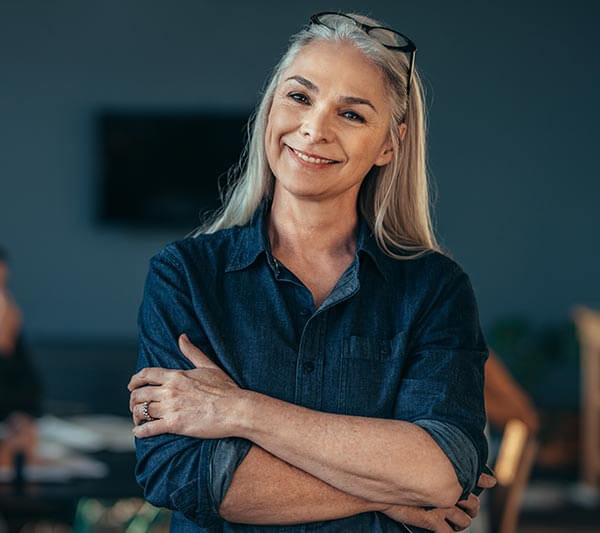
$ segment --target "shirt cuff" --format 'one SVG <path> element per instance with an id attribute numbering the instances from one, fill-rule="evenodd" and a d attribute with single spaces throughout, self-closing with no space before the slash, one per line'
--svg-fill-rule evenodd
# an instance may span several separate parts
<path id="1" fill-rule="evenodd" d="M 231 483 L 235 471 L 245 457 L 252 446 L 252 442 L 248 440 L 236 437 L 219 439 L 212 454 L 210 470 L 210 488 L 213 500 L 217 513 Z"/>
<path id="2" fill-rule="evenodd" d="M 460 484 L 463 490 L 459 500 L 466 500 L 476 484 L 478 468 L 478 456 L 476 448 L 468 436 L 461 430 L 452 424 L 431 419 L 423 419 L 412 422 L 416 425 L 426 430 L 442 450 L 446 454 L 453 466 Z"/>

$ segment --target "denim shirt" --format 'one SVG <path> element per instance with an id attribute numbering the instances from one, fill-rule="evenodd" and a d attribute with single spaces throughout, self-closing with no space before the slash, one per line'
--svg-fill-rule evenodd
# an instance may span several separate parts
<path id="1" fill-rule="evenodd" d="M 483 366 L 489 352 L 479 323 L 477 303 L 468 277 L 456 262 L 435 250 L 413 260 L 396 260 L 382 253 L 365 219 L 360 214 L 355 259 L 317 310 L 309 289 L 289 270 L 272 256 L 267 231 L 269 200 L 264 199 L 248 224 L 170 243 L 151 260 L 138 317 L 139 337 L 138 369 L 153 366 L 177 369 L 192 369 L 192 364 L 181 354 L 176 340 L 184 331 L 195 345 L 214 361 L 241 387 L 322 412 L 402 420 L 418 424 L 429 433 L 453 463 L 465 498 L 473 488 L 487 458 L 487 442 L 484 435 Z M 243 438 L 201 439 L 169 434 L 136 440 L 137 458 L 136 477 L 149 503 L 173 509 L 171 530 L 208 532 L 259 531 L 298 532 L 313 528 L 325 531 L 381 532 L 406 531 L 402 525 L 379 512 L 368 512 L 341 519 L 289 526 L 236 524 L 222 519 L 217 512 L 234 473 L 253 443 Z"/>

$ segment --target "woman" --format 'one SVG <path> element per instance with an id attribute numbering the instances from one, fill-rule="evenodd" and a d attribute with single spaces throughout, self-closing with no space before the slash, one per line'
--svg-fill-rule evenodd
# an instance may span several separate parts
<path id="1" fill-rule="evenodd" d="M 138 455 L 136 475 L 149 502 L 175 510 L 171 528 L 204 531 L 304 531 L 303 524 L 326 531 L 404 531 L 401 521 L 441 532 L 467 527 L 479 503 L 472 491 L 486 461 L 487 448 L 484 436 L 483 367 L 487 352 L 469 279 L 459 266 L 440 252 L 431 229 L 425 167 L 424 116 L 421 81 L 412 67 L 415 47 L 390 33 L 368 28 L 379 24 L 364 16 L 319 14 L 297 35 L 277 66 L 256 113 L 244 171 L 228 191 L 222 211 L 191 238 L 171 244 L 152 259 L 139 316 L 140 346 L 139 371 L 129 383 Z M 481 477 L 480 486 L 492 486 L 493 478 Z"/>

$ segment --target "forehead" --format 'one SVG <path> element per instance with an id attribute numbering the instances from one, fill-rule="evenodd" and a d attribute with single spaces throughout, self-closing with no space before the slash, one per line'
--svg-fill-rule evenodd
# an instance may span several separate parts
<path id="1" fill-rule="evenodd" d="M 331 91 L 348 96 L 354 96 L 366 98 L 382 103 L 386 101 L 385 82 L 382 70 L 350 43 L 336 43 L 321 41 L 316 41 L 307 45 L 299 51 L 294 60 L 284 72 L 282 78 L 282 82 L 291 75 L 300 75 L 312 81 L 320 90 Z"/>

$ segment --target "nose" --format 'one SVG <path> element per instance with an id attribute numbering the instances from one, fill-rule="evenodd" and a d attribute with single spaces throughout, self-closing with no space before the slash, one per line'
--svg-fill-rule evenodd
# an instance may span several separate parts
<path id="1" fill-rule="evenodd" d="M 308 139 L 314 143 L 321 143 L 330 142 L 333 137 L 333 130 L 330 122 L 330 118 L 327 109 L 316 107 L 318 106 L 313 106 L 304 114 L 300 132 L 303 138 Z"/>

